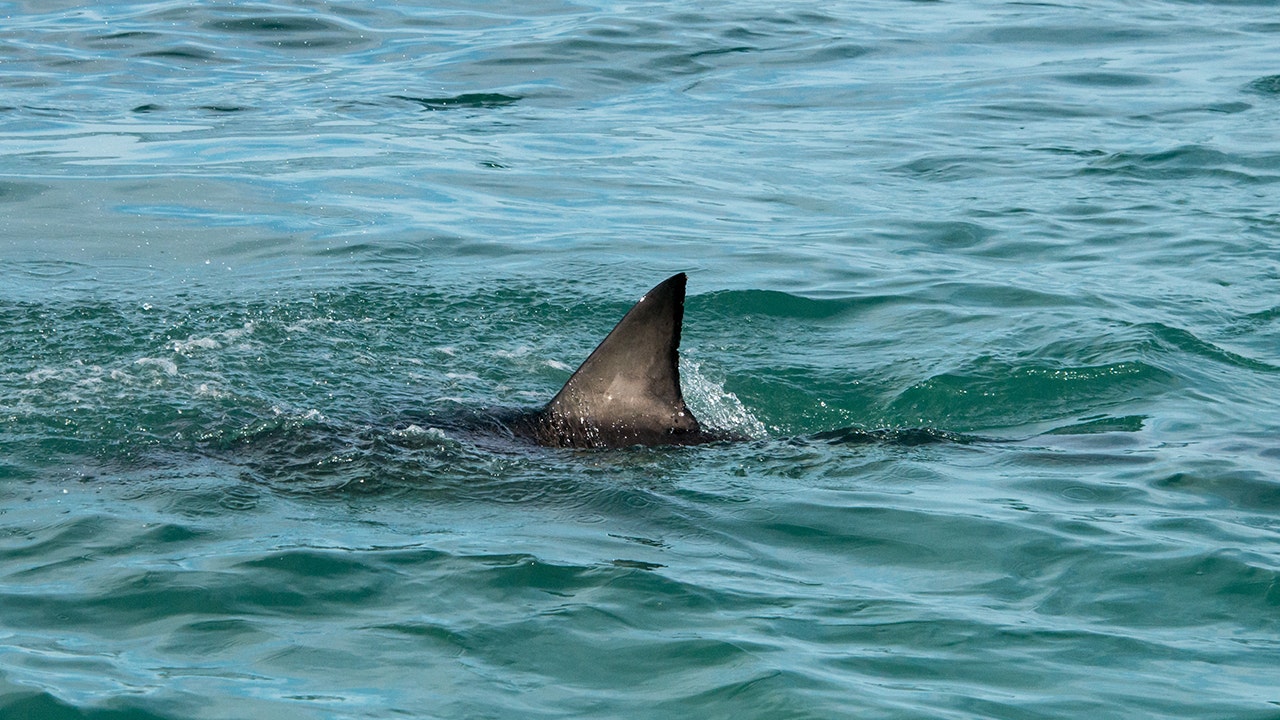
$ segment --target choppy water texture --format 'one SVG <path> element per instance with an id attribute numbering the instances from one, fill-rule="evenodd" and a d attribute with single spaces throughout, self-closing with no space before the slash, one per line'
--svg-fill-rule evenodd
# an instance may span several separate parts
<path id="1" fill-rule="evenodd" d="M 704 718 L 1280 718 L 1280 21 L 1271 2 L 577 4 L 523 3 L 0 3 L 0 715 L 51 718 L 699 717 Z M 704 422 L 754 439 L 694 448 L 585 452 L 526 447 L 457 420 L 544 402 L 641 292 L 677 270 L 691 273 L 684 340 L 686 395 Z"/>

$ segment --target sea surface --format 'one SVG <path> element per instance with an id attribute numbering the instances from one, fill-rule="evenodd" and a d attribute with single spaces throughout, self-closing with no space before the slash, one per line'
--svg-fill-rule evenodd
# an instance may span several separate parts
<path id="1" fill-rule="evenodd" d="M 1280 14 L 1274 1 L 856 2 L 75 2 L 0 1 L 0 718 L 284 718 L 1280 718 Z M 474 418 L 544 403 L 638 297 L 676 271 L 690 274 L 681 363 L 686 398 L 704 424 L 747 439 L 695 447 L 570 451 L 529 446 Z"/>

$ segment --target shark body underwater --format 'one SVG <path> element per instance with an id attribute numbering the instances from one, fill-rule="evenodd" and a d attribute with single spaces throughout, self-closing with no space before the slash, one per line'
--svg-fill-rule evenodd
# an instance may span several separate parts
<path id="1" fill-rule="evenodd" d="M 581 448 L 612 448 L 636 446 L 691 445 L 734 439 L 728 435 L 705 430 L 686 405 L 681 388 L 678 364 L 687 276 L 681 272 L 656 285 L 632 307 L 550 401 L 539 410 L 517 416 L 507 424 L 513 434 L 545 446 Z"/>
<path id="2" fill-rule="evenodd" d="M 437 429 L 464 445 L 484 451 L 506 452 L 515 449 L 510 443 L 569 449 L 619 449 L 645 447 L 688 446 L 739 441 L 770 442 L 770 437 L 754 437 L 703 426 L 685 404 L 678 365 L 687 277 L 681 272 L 661 282 L 639 299 L 550 401 L 540 408 L 503 408 L 412 411 L 384 419 L 398 432 L 412 427 Z M 281 475 L 291 478 L 299 469 L 334 466 L 333 457 L 380 456 L 373 449 L 383 443 L 382 434 L 365 432 L 381 422 L 370 425 L 358 422 L 353 426 L 340 423 L 317 434 L 298 434 L 277 428 L 232 441 L 236 461 L 265 478 Z M 789 442 L 817 442 L 840 445 L 884 444 L 910 446 L 926 444 L 987 442 L 991 440 L 929 428 L 897 428 L 869 429 L 846 427 L 785 439 Z M 251 453 L 241 441 L 254 440 Z M 214 450 L 224 450 L 229 446 L 220 443 Z"/>

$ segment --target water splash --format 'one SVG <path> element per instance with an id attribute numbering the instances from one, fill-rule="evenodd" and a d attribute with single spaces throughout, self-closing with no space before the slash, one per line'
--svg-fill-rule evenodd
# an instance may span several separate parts
<path id="1" fill-rule="evenodd" d="M 751 438 L 767 437 L 767 430 L 764 424 L 750 412 L 735 395 L 724 388 L 723 383 L 710 378 L 702 372 L 699 364 L 682 357 L 679 364 L 685 401 L 694 414 L 707 429 L 740 435 Z"/>

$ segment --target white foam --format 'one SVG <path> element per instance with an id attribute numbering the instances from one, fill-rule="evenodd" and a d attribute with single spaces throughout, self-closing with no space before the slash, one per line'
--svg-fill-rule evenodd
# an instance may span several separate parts
<path id="1" fill-rule="evenodd" d="M 169 343 L 168 347 L 175 352 L 186 355 L 197 349 L 215 350 L 223 347 L 218 341 L 211 337 L 204 337 L 202 338 L 189 338 L 184 341 L 173 341 Z"/>
<path id="2" fill-rule="evenodd" d="M 244 323 L 241 328 L 228 330 L 221 333 L 227 341 L 235 340 L 245 335 L 249 335 L 254 333 L 256 326 L 252 320 Z"/>
<path id="3" fill-rule="evenodd" d="M 24 374 L 24 379 L 30 383 L 36 384 L 55 379 L 62 379 L 65 371 L 53 368 L 40 368 Z"/>
<path id="4" fill-rule="evenodd" d="M 136 360 L 134 364 L 144 366 L 154 366 L 166 375 L 175 376 L 178 374 L 178 367 L 173 361 L 163 358 L 158 358 L 144 357 Z"/>
<path id="5" fill-rule="evenodd" d="M 321 317 L 319 318 L 308 318 L 302 319 L 283 327 L 286 332 L 296 334 L 308 332 L 315 326 L 335 324 L 339 322 L 330 318 Z"/>
<path id="6" fill-rule="evenodd" d="M 416 424 L 412 424 L 406 427 L 392 431 L 395 436 L 415 447 L 426 449 L 433 449 L 442 450 L 459 447 L 460 443 L 455 439 L 449 436 L 443 429 L 435 427 L 424 427 Z"/>
<path id="7" fill-rule="evenodd" d="M 229 397 L 229 393 L 219 388 L 210 386 L 208 383 L 201 383 L 197 388 L 195 394 L 199 397 L 209 397 L 217 399 L 221 399 Z"/>

